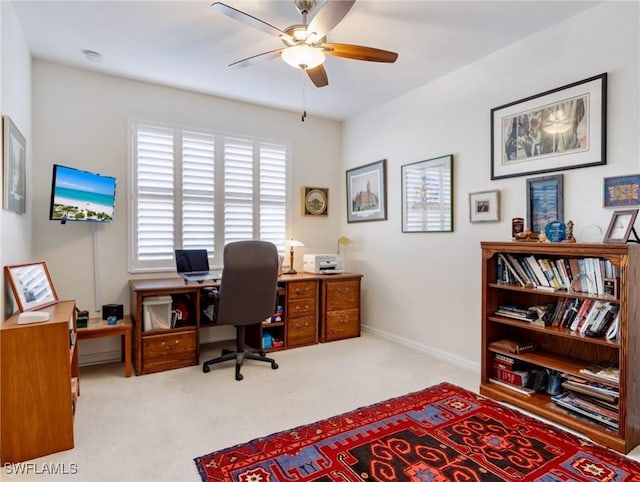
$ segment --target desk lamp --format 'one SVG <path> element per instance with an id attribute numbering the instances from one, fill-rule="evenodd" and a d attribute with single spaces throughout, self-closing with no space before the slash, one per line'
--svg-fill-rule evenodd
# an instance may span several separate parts
<path id="1" fill-rule="evenodd" d="M 282 274 L 295 274 L 298 272 L 294 268 L 294 247 L 301 247 L 305 245 L 302 242 L 292 239 L 285 241 L 285 246 L 289 247 L 290 262 L 289 269 Z"/>
<path id="2" fill-rule="evenodd" d="M 339 256 L 340 252 L 340 246 L 343 245 L 345 246 L 353 243 L 353 240 L 347 237 L 343 236 L 341 236 L 337 241 L 337 253 Z"/>

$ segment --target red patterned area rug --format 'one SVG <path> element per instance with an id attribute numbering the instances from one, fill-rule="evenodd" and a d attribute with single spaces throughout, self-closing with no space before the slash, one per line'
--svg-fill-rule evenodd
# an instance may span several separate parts
<path id="1" fill-rule="evenodd" d="M 536 481 L 551 482 L 586 481 L 595 482 L 640 481 L 640 464 L 604 447 L 594 444 L 451 384 L 444 383 L 421 391 L 355 410 L 351 412 L 212 453 L 195 459 L 199 471 L 204 482 L 223 481 L 243 482 L 304 481 L 430 481 L 434 482 L 457 481 Z"/>

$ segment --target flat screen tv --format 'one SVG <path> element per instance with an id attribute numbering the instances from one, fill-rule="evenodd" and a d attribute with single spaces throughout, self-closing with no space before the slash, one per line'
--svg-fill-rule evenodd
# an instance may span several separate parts
<path id="1" fill-rule="evenodd" d="M 111 222 L 114 214 L 116 187 L 116 178 L 60 165 L 54 163 L 53 170 L 49 219 L 65 222 L 74 221 Z"/>

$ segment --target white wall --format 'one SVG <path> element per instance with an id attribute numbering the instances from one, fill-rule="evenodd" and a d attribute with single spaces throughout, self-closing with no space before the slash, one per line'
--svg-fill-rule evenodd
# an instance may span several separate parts
<path id="1" fill-rule="evenodd" d="M 296 250 L 295 268 L 302 269 L 303 252 L 322 252 L 334 248 L 339 234 L 339 211 L 342 206 L 337 195 L 341 179 L 338 162 L 331 162 L 340 159 L 341 129 L 340 123 L 309 117 L 301 124 L 299 113 L 280 111 L 141 82 L 103 75 L 47 62 L 35 61 L 33 68 L 34 144 L 34 168 L 39 174 L 34 180 L 34 256 L 47 262 L 60 299 L 75 299 L 79 308 L 89 310 L 92 316 L 99 316 L 102 303 L 123 303 L 125 313 L 129 312 L 128 280 L 135 277 L 127 272 L 127 120 L 131 118 L 252 136 L 289 142 L 292 147 L 292 186 L 293 206 L 291 235 L 305 243 L 305 247 Z M 62 224 L 48 220 L 52 166 L 54 162 L 117 177 L 118 183 L 114 222 L 109 224 L 73 223 Z M 301 214 L 301 187 L 305 185 L 328 187 L 330 194 L 329 216 L 325 218 L 304 218 Z M 113 356 L 112 349 L 118 350 L 117 339 L 84 341 L 80 346 L 81 362 Z M 214 329 L 203 332 L 203 340 L 233 338 L 233 331 Z M 97 263 L 99 288 L 95 297 L 94 276 L 94 229 L 98 247 Z M 146 277 L 175 276 L 175 272 L 153 274 Z"/>
<path id="2" fill-rule="evenodd" d="M 383 158 L 388 158 L 388 221 L 350 224 L 343 223 L 343 232 L 356 241 L 350 248 L 351 269 L 364 273 L 363 318 L 370 329 L 426 351 L 477 367 L 480 351 L 480 240 L 509 240 L 512 218 L 526 215 L 526 177 L 495 181 L 490 181 L 490 109 L 513 101 L 608 71 L 608 134 L 607 165 L 564 171 L 564 220 L 574 220 L 576 237 L 580 240 L 580 230 L 590 224 L 596 224 L 606 231 L 612 210 L 602 208 L 603 177 L 637 173 L 639 169 L 639 8 L 636 2 L 606 2 L 574 18 L 495 53 L 434 82 L 349 120 L 344 127 L 343 167 L 347 169 Z M 454 205 L 455 231 L 451 233 L 401 233 L 400 165 L 446 155 L 454 154 Z M 497 223 L 469 224 L 468 193 L 494 189 L 501 191 L 501 221 Z"/>
<path id="3" fill-rule="evenodd" d="M 0 90 L 0 112 L 10 117 L 26 139 L 26 185 L 27 197 L 25 214 L 19 214 L 4 210 L 0 210 L 0 261 L 2 266 L 33 261 L 31 249 L 32 243 L 32 221 L 33 207 L 29 195 L 32 191 L 32 180 L 33 175 L 32 160 L 31 112 L 31 57 L 12 3 L 8 2 L 0 2 L 1 45 Z M 3 319 L 14 310 L 13 297 L 3 274 L 0 278 L 0 313 Z M 3 190 L 0 186 L 0 196 Z"/>

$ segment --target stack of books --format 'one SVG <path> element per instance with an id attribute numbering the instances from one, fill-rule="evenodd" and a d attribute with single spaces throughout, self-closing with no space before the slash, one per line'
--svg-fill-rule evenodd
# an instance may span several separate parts
<path id="1" fill-rule="evenodd" d="M 494 353 L 491 381 L 499 385 L 510 389 L 524 395 L 530 395 L 536 392 L 528 387 L 529 379 L 530 381 L 528 366 L 525 362 L 499 353 Z"/>
<path id="2" fill-rule="evenodd" d="M 617 431 L 619 426 L 619 389 L 613 386 L 591 381 L 571 375 L 566 375 L 561 387 L 566 391 L 552 398 L 553 402 L 567 410 L 574 416 L 591 421 L 612 431 Z M 608 374 L 611 370 L 608 364 L 598 364 Z M 588 367 L 588 373 L 594 375 L 597 370 L 595 365 Z M 613 375 L 610 380 L 613 381 Z"/>

